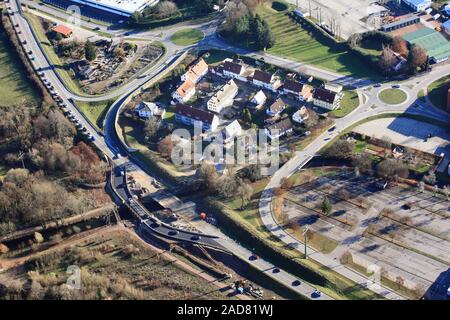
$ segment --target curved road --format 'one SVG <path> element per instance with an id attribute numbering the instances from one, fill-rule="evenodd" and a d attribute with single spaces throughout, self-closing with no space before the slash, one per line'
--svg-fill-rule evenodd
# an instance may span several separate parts
<path id="1" fill-rule="evenodd" d="M 273 216 L 272 205 L 273 190 L 280 186 L 282 179 L 290 176 L 305 165 L 327 144 L 344 130 L 350 126 L 369 117 L 385 113 L 406 113 L 425 116 L 438 121 L 450 121 L 447 113 L 417 100 L 417 95 L 421 89 L 425 88 L 434 81 L 450 73 L 450 64 L 445 64 L 434 68 L 432 72 L 409 80 L 401 84 L 400 88 L 408 94 L 408 99 L 403 103 L 394 106 L 386 104 L 379 100 L 378 96 L 380 92 L 393 86 L 385 84 L 377 88 L 367 88 L 358 90 L 365 98 L 366 102 L 362 104 L 347 116 L 335 121 L 335 130 L 331 132 L 326 131 L 318 137 L 302 151 L 297 151 L 295 156 L 275 173 L 262 193 L 259 210 L 262 221 L 268 230 L 279 239 L 288 245 L 293 246 L 300 252 L 304 254 L 304 243 L 293 237 L 278 224 Z M 367 278 L 356 272 L 342 265 L 339 261 L 332 259 L 308 246 L 308 255 L 314 260 L 351 280 L 364 286 L 367 284 Z M 389 299 L 402 299 L 404 298 L 387 287 L 372 287 L 371 290 Z"/>

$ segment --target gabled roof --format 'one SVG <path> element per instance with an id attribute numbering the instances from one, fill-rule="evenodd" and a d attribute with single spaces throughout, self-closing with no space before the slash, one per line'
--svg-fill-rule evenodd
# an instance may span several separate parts
<path id="1" fill-rule="evenodd" d="M 191 118 L 192 119 L 211 124 L 216 116 L 213 113 L 203 110 L 195 108 L 194 107 L 183 104 L 177 104 L 176 107 L 175 112 L 176 114 Z"/>
<path id="2" fill-rule="evenodd" d="M 313 98 L 315 99 L 329 103 L 334 103 L 337 93 L 331 91 L 323 88 L 318 88 L 314 90 Z"/>
<path id="3" fill-rule="evenodd" d="M 224 62 L 222 66 L 224 71 L 226 71 L 239 75 L 241 74 L 243 67 L 242 65 L 232 62 L 227 60 L 227 61 Z"/>
<path id="4" fill-rule="evenodd" d="M 235 120 L 226 126 L 224 130 L 224 134 L 226 139 L 232 137 L 240 135 L 242 132 L 242 128 L 238 121 L 236 120 Z"/>
<path id="5" fill-rule="evenodd" d="M 273 75 L 263 71 L 257 70 L 256 69 L 253 76 L 253 80 L 254 79 L 261 82 L 265 83 L 270 84 L 272 79 Z"/>
<path id="6" fill-rule="evenodd" d="M 265 102 L 267 98 L 263 91 L 261 90 L 259 91 L 258 91 L 252 99 L 252 101 L 254 100 L 257 104 L 261 104 Z"/>
<path id="7" fill-rule="evenodd" d="M 195 65 L 193 65 L 190 69 L 195 75 L 200 76 L 208 69 L 208 65 L 204 60 L 203 58 L 200 58 Z"/>
<path id="8" fill-rule="evenodd" d="M 302 92 L 304 85 L 296 81 L 292 80 L 286 80 L 284 83 L 283 88 L 285 89 L 293 92 L 300 93 Z"/>
<path id="9" fill-rule="evenodd" d="M 55 27 L 54 26 L 53 31 L 61 34 L 66 37 L 68 37 L 72 34 L 72 30 L 71 29 L 67 27 L 62 25 L 59 25 Z"/>
<path id="10" fill-rule="evenodd" d="M 272 113 L 278 113 L 282 111 L 285 107 L 286 105 L 284 101 L 280 98 L 278 98 L 269 108 Z"/>
<path id="11" fill-rule="evenodd" d="M 189 79 L 185 81 L 184 81 L 176 90 L 178 94 L 182 97 L 186 96 L 187 93 L 194 88 L 195 88 L 195 84 L 190 80 Z"/>
<path id="12" fill-rule="evenodd" d="M 292 129 L 293 127 L 292 123 L 289 118 L 285 118 L 285 119 L 273 124 L 266 127 L 269 131 L 278 130 L 280 131 L 280 133 L 286 132 L 288 130 Z"/>

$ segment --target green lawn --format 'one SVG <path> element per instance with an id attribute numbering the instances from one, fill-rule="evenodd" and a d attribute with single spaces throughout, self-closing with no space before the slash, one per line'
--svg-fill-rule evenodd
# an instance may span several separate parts
<path id="1" fill-rule="evenodd" d="M 28 101 L 33 101 L 39 99 L 39 96 L 37 91 L 33 89 L 33 84 L 28 79 L 25 71 L 20 60 L 16 55 L 13 49 L 9 47 L 7 36 L 5 32 L 1 32 L 0 35 L 0 106 L 7 106 L 19 104 Z"/>
<path id="2" fill-rule="evenodd" d="M 218 50 L 215 49 L 208 51 L 209 55 L 208 56 L 204 58 L 205 62 L 209 65 L 219 65 L 224 59 L 229 58 L 233 58 L 234 56 L 234 54 L 230 52 L 222 50 Z"/>
<path id="3" fill-rule="evenodd" d="M 403 90 L 397 89 L 384 89 L 379 95 L 379 97 L 384 103 L 394 105 L 399 104 L 403 102 L 407 99 L 407 95 L 406 94 Z"/>
<path id="4" fill-rule="evenodd" d="M 331 112 L 330 114 L 336 118 L 340 118 L 345 116 L 351 112 L 356 108 L 359 106 L 359 98 L 357 92 L 352 90 L 348 90 L 344 91 L 344 96 L 341 101 L 340 108 Z"/>
<path id="5" fill-rule="evenodd" d="M 104 101 L 92 103 L 77 101 L 76 104 L 82 113 L 95 125 L 97 130 L 102 130 L 103 126 L 103 121 L 109 108 L 114 101 Z"/>
<path id="6" fill-rule="evenodd" d="M 446 109 L 447 103 L 447 93 L 449 89 L 450 91 L 450 76 L 446 76 L 432 83 L 428 88 L 428 96 L 432 103 L 437 107 L 444 109 Z"/>
<path id="7" fill-rule="evenodd" d="M 204 35 L 202 31 L 198 29 L 192 28 L 188 28 L 186 29 L 180 30 L 176 32 L 172 35 L 171 40 L 174 44 L 181 46 L 186 46 L 195 44 L 201 40 L 203 39 Z"/>
<path id="8" fill-rule="evenodd" d="M 263 5 L 258 7 L 258 12 L 269 24 L 275 38 L 275 46 L 267 50 L 272 54 L 313 65 L 346 75 L 352 75 L 356 77 L 377 77 L 376 73 L 356 57 L 337 47 L 337 45 L 331 46 L 327 44 L 329 41 L 326 37 L 315 30 L 306 30 L 301 25 L 291 21 L 285 12 L 278 12 L 267 6 Z"/>

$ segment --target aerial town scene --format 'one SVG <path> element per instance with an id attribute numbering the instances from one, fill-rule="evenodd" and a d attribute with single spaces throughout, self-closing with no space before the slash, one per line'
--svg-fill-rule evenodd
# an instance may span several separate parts
<path id="1" fill-rule="evenodd" d="M 450 300 L 450 2 L 443 0 L 0 0 L 0 300 L 117 300 L 238 301 L 242 305 L 271 300 Z M 269 309 L 252 309 L 255 315 L 273 312 Z M 201 314 L 187 307 L 177 314 Z"/>

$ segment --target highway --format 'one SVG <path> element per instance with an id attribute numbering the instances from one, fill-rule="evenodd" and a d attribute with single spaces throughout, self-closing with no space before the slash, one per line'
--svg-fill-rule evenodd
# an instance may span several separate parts
<path id="1" fill-rule="evenodd" d="M 166 56 L 146 72 L 144 77 L 132 81 L 112 92 L 99 96 L 79 96 L 67 90 L 51 63 L 47 58 L 27 21 L 21 13 L 19 0 L 10 0 L 13 24 L 19 26 L 15 29 L 22 31 L 19 35 L 21 41 L 25 40 L 24 48 L 27 52 L 31 49 L 33 58 L 32 63 L 42 79 L 48 81 L 64 104 L 63 111 L 70 113 L 93 138 L 93 142 L 113 163 L 118 170 L 130 162 L 151 180 L 152 177 L 128 152 L 118 137 L 115 127 L 115 121 L 122 104 L 130 94 L 139 89 L 154 77 L 161 73 L 175 60 L 176 56 L 190 48 L 182 48 L 172 45 L 168 47 Z M 234 241 L 217 229 L 206 223 L 199 225 L 199 229 L 201 233 L 201 241 L 191 239 L 193 235 L 178 231 L 178 233 L 169 235 L 173 228 L 168 228 L 156 220 L 147 218 L 149 214 L 142 205 L 135 201 L 129 201 L 130 195 L 123 188 L 123 176 L 117 176 L 118 172 L 114 171 L 114 185 L 116 190 L 138 216 L 142 216 L 145 225 L 153 232 L 176 240 L 193 243 L 203 242 L 212 247 L 217 244 L 226 250 L 234 254 L 281 283 L 306 297 L 312 297 L 315 290 L 314 286 L 304 283 L 298 284 L 295 276 L 285 271 L 281 270 L 271 263 L 261 258 L 254 260 L 250 259 L 252 252 Z M 270 186 L 278 185 L 281 177 L 287 176 L 296 170 L 309 157 L 313 155 L 328 142 L 324 139 L 335 137 L 340 131 L 354 123 L 369 116 L 385 112 L 404 111 L 408 108 L 407 104 L 393 108 L 386 106 L 375 109 L 370 108 L 372 103 L 379 104 L 377 92 L 384 87 L 367 93 L 365 83 L 360 85 L 359 92 L 367 98 L 366 102 L 349 115 L 336 123 L 337 128 L 333 134 L 324 133 L 302 152 L 298 152 L 295 157 L 278 171 L 271 180 Z M 103 135 L 97 132 L 77 109 L 74 100 L 94 102 L 119 97 L 109 110 L 105 120 L 105 130 Z M 231 47 L 215 36 L 215 30 L 217 23 L 212 22 L 203 25 L 205 32 L 205 39 L 200 43 L 200 47 L 214 47 L 230 50 L 235 52 L 239 50 Z M 275 232 L 276 227 L 271 217 L 269 194 L 268 188 L 264 192 L 261 202 L 260 212 L 264 222 L 271 232 Z M 337 80 L 343 77 L 311 66 L 310 72 L 320 72 L 331 80 Z M 433 114 L 441 119 L 443 115 L 428 109 L 424 105 L 410 112 Z M 408 104 L 414 96 L 415 89 L 411 90 L 406 84 L 402 88 L 408 91 L 410 98 Z M 436 77 L 441 74 L 449 73 L 447 68 L 438 69 L 433 73 Z M 292 65 L 292 61 L 277 60 L 287 66 L 304 67 L 305 65 Z M 248 55 L 268 58 L 268 55 L 244 52 Z M 432 78 L 414 80 L 423 85 Z M 166 42 L 174 30 L 166 32 L 165 38 Z M 316 299 L 332 299 L 328 296 L 323 294 Z M 145 37 L 145 32 L 132 35 Z M 350 77 L 345 77 L 348 80 L 359 81 Z M 281 237 L 283 234 L 274 234 Z M 269 59 L 280 59 L 275 57 Z"/>

